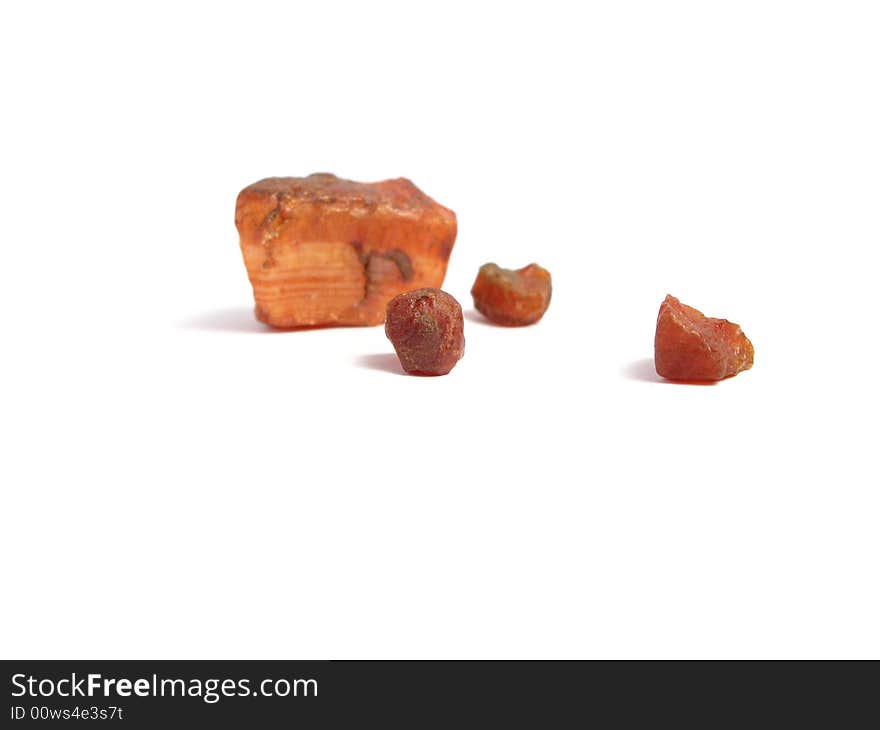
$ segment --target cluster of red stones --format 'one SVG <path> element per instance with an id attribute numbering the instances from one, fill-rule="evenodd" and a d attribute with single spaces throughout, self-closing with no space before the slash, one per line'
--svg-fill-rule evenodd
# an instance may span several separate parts
<path id="1" fill-rule="evenodd" d="M 283 328 L 319 325 L 370 325 L 385 322 L 385 330 L 406 373 L 425 375 L 447 375 L 464 354 L 463 316 L 459 302 L 440 289 L 457 232 L 456 214 L 433 200 L 404 178 L 376 183 L 358 183 L 323 173 L 301 178 L 267 178 L 243 189 L 237 198 L 236 219 L 243 258 L 254 290 L 256 317 L 273 326 Z M 655 334 L 655 367 L 658 374 L 670 380 L 701 382 L 723 380 L 753 366 L 754 348 L 739 326 L 724 319 L 711 318 L 668 295 L 660 307 Z M 475 308 L 490 322 L 508 327 L 538 323 L 550 304 L 552 289 L 550 272 L 534 263 L 514 271 L 489 262 L 481 267 L 471 290 Z"/>

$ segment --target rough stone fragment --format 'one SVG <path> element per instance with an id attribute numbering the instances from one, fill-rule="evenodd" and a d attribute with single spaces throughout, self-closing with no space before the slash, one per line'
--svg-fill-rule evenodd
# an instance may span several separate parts
<path id="1" fill-rule="evenodd" d="M 385 330 L 387 336 L 393 345 L 403 368 L 408 373 L 420 375 L 443 375 L 448 373 L 464 354 L 463 316 L 460 305 L 451 295 L 436 288 L 423 288 L 398 295 L 388 303 Z"/>
<path id="2" fill-rule="evenodd" d="M 476 309 L 492 322 L 507 326 L 519 326 L 532 324 L 540 320 L 550 303 L 552 289 L 550 272 L 534 263 L 518 270 L 504 269 L 493 263 L 487 263 L 481 267 L 471 291 Z"/>
<path id="3" fill-rule="evenodd" d="M 418 287 L 441 287 L 456 235 L 456 215 L 433 200 L 404 178 L 374 183 L 358 183 L 321 172 L 304 178 L 267 178 L 245 188 L 238 196 L 235 221 L 239 232 L 241 249 L 254 294 L 256 317 L 274 327 L 285 328 L 315 325 L 374 325 L 383 323 L 387 301 L 400 292 Z"/>
<path id="4" fill-rule="evenodd" d="M 659 310 L 655 338 L 655 368 L 658 374 L 668 379 L 690 381 L 715 381 L 732 376 L 753 366 L 754 350 L 752 344 L 737 324 L 721 319 L 706 317 L 699 311 L 682 303 L 675 297 L 667 295 Z"/>

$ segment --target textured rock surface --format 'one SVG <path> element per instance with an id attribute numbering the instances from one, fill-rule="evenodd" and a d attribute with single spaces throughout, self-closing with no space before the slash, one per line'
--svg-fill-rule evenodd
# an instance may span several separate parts
<path id="1" fill-rule="evenodd" d="M 301 178 L 268 178 L 247 187 L 238 195 L 235 218 L 243 257 L 254 293 L 256 317 L 270 325 L 281 328 L 314 325 L 373 325 L 383 323 L 388 300 L 406 289 L 441 286 L 456 235 L 456 215 L 433 200 L 404 178 L 375 183 L 357 183 L 323 173 Z"/>
<path id="2" fill-rule="evenodd" d="M 667 295 L 659 310 L 655 338 L 655 368 L 658 374 L 671 380 L 715 381 L 732 376 L 752 366 L 754 355 L 753 346 L 738 325 L 723 319 L 709 318 L 697 310 L 682 303 L 675 297 Z"/>
<path id="3" fill-rule="evenodd" d="M 534 263 L 519 270 L 504 269 L 491 262 L 481 267 L 471 291 L 476 309 L 491 321 L 497 324 L 509 326 L 519 326 L 531 324 L 540 320 L 550 303 L 552 287 L 550 272 Z"/>
<path id="4" fill-rule="evenodd" d="M 448 373 L 464 354 L 463 316 L 460 305 L 452 296 L 438 289 L 424 288 L 398 295 L 388 303 L 385 330 L 394 347 L 403 368 L 408 373 L 422 375 L 443 375 Z"/>

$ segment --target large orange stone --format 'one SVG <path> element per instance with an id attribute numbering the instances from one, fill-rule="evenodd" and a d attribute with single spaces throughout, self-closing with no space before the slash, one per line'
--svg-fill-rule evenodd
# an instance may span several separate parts
<path id="1" fill-rule="evenodd" d="M 655 368 L 658 374 L 668 379 L 688 381 L 715 381 L 732 376 L 752 366 L 754 357 L 754 348 L 739 326 L 726 320 L 707 317 L 697 310 L 680 302 L 677 298 L 667 295 L 659 310 L 655 336 Z"/>
<path id="2" fill-rule="evenodd" d="M 254 294 L 256 318 L 278 328 L 318 325 L 375 325 L 384 322 L 387 302 L 401 292 L 424 287 L 441 287 L 457 232 L 456 215 L 427 196 L 412 183 L 403 178 L 374 183 L 358 183 L 323 173 L 301 178 L 267 178 L 247 187 L 238 195 L 235 220 L 240 236 L 241 249 Z"/>

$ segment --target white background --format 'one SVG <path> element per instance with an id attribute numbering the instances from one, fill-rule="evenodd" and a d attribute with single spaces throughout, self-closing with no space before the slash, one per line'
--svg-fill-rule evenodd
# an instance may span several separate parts
<path id="1" fill-rule="evenodd" d="M 5 658 L 880 657 L 877 248 L 880 241 L 880 12 L 876 3 L 761 2 L 452 3 L 6 3 L 0 12 L 2 264 L 2 460 L 0 651 Z M 467 355 L 448 377 L 429 379 L 399 375 L 382 327 L 273 333 L 256 323 L 233 220 L 237 191 L 262 177 L 319 171 L 369 181 L 404 175 L 458 214 L 459 232 L 445 286 L 466 308 Z M 651 361 L 656 310 L 667 291 L 707 313 L 739 322 L 757 349 L 754 369 L 713 387 L 658 383 Z M 493 329 L 473 314 L 469 290 L 479 265 L 490 260 L 515 268 L 535 260 L 553 272 L 554 298 L 544 321 L 525 329 Z"/>

